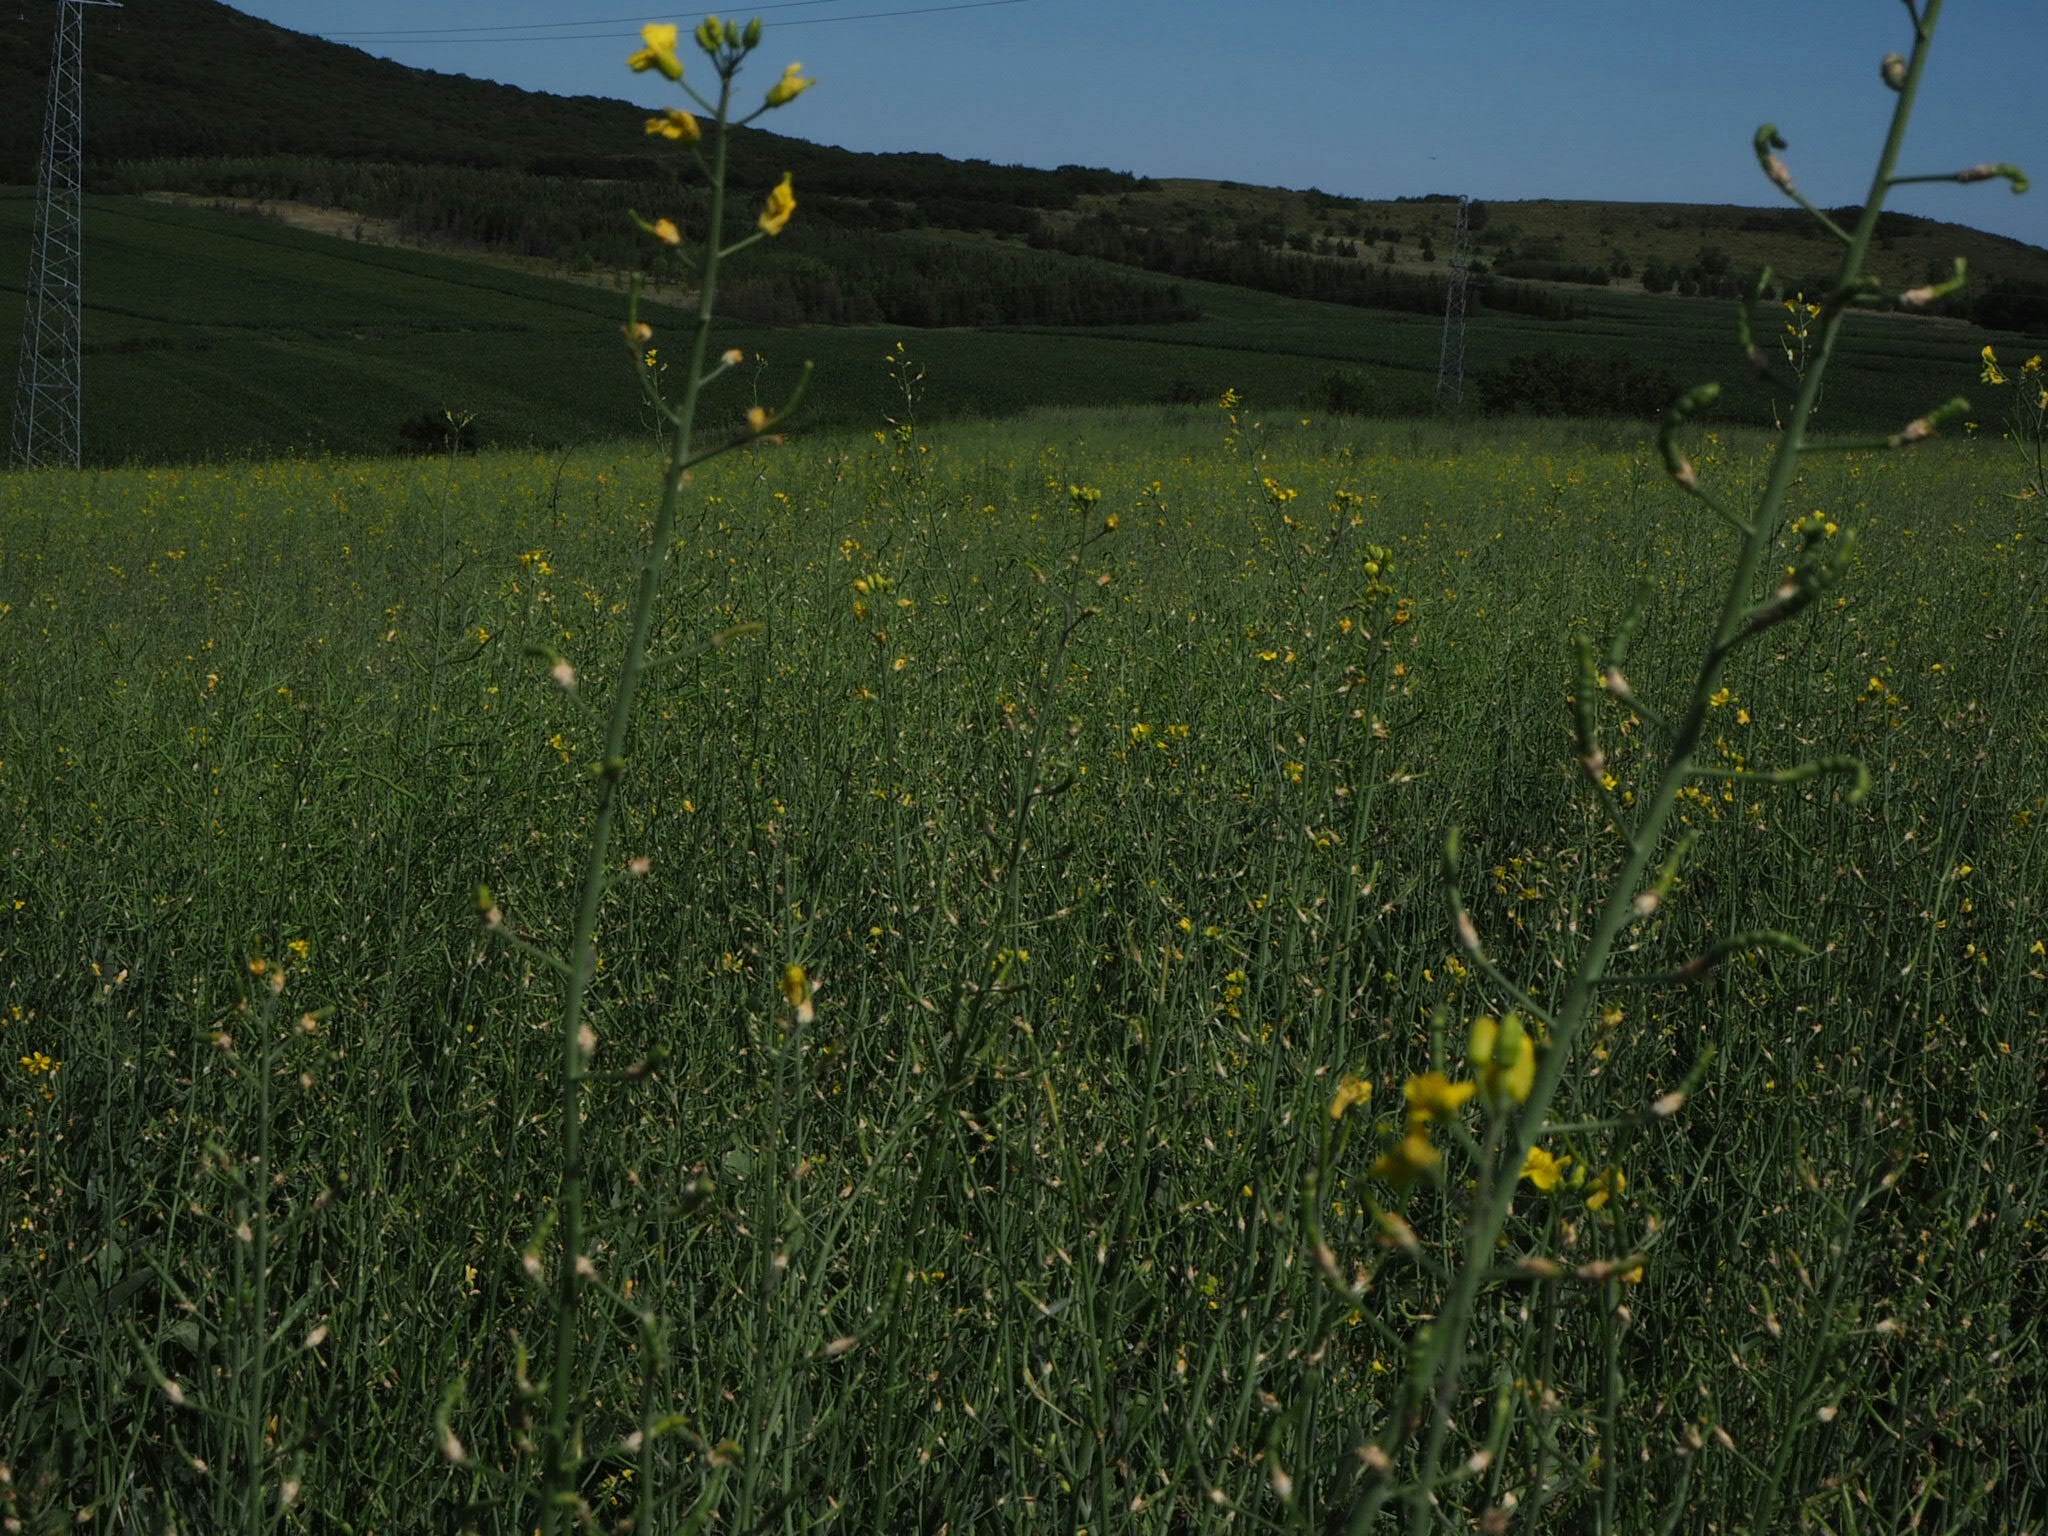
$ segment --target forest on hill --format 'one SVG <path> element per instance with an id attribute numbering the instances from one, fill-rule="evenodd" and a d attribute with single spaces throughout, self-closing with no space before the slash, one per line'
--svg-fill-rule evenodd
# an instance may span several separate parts
<path id="1" fill-rule="evenodd" d="M 635 206 L 686 218 L 700 206 L 680 158 L 643 135 L 642 110 L 625 101 L 545 95 L 460 75 L 418 70 L 256 19 L 213 0 L 162 0 L 94 16 L 88 44 L 88 189 L 100 193 L 176 192 L 233 201 L 306 203 L 391 223 L 411 243 L 541 260 L 573 273 L 639 270 L 652 256 L 623 213 Z M 1167 183 L 1109 168 L 1004 166 L 930 153 L 865 154 L 749 128 L 732 145 L 735 185 L 770 184 L 788 170 L 804 193 L 804 217 L 732 297 L 743 317 L 773 324 L 1016 325 L 1160 324 L 1195 319 L 1201 307 L 1172 280 L 1200 279 L 1298 299 L 1422 314 L 1443 312 L 1458 199 L 1442 193 L 1380 201 L 1222 183 Z M 1815 288 L 1803 217 L 1794 211 L 1528 202 L 1471 206 L 1474 306 L 1541 320 L 1582 319 L 1587 287 L 1704 297 L 1731 296 L 1768 262 L 1787 293 Z M 1888 214 L 1884 237 L 1911 283 L 1961 251 L 1981 279 L 1945 312 L 2000 328 L 2048 327 L 2048 252 L 1937 222 Z M 0 18 L 0 182 L 33 180 L 49 19 L 20 8 Z"/>

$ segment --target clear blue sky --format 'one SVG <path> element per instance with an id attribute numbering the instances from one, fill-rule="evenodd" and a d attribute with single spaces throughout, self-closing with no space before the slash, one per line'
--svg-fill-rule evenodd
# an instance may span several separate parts
<path id="1" fill-rule="evenodd" d="M 1756 171 L 1748 140 L 1759 122 L 1776 121 L 1792 145 L 1787 158 L 1801 187 L 1825 206 L 1862 201 L 1893 98 L 1877 77 L 1880 58 L 1910 41 L 1903 0 L 1280 0 L 1013 0 L 932 8 L 944 0 L 788 0 L 754 9 L 769 25 L 756 82 L 763 88 L 794 59 L 819 85 L 764 126 L 860 150 L 920 150 L 1043 166 L 1075 161 L 1158 176 L 1213 177 L 1371 197 L 1455 191 L 1493 200 L 1546 197 L 1771 205 L 1778 196 Z M 653 10 L 647 0 L 244 0 L 239 9 L 403 62 L 553 92 L 671 104 L 662 81 L 623 68 L 643 20 L 697 21 L 703 12 Z M 2042 185 L 2022 198 L 1999 183 L 1902 189 L 1891 205 L 2048 245 L 2048 0 L 1948 0 L 1903 171 L 1948 170 L 1985 160 L 2021 163 Z"/>

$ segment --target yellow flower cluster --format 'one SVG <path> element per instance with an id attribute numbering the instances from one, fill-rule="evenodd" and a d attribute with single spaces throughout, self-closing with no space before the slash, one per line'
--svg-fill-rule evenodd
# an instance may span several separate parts
<path id="1" fill-rule="evenodd" d="M 757 221 L 759 229 L 771 236 L 779 236 L 796 209 L 796 200 L 793 192 L 791 173 L 785 173 L 780 183 L 770 191 Z"/>
<path id="2" fill-rule="evenodd" d="M 767 94 L 765 105 L 770 108 L 778 108 L 788 103 L 815 83 L 813 79 L 801 77 L 801 63 L 790 63 L 782 76 Z"/>
<path id="3" fill-rule="evenodd" d="M 696 118 L 689 112 L 679 109 L 666 109 L 659 114 L 646 120 L 645 131 L 649 135 L 687 143 L 696 143 L 701 137 L 701 128 Z"/>
<path id="4" fill-rule="evenodd" d="M 1497 1106 L 1526 1103 L 1533 1088 L 1536 1064 L 1535 1047 L 1518 1013 L 1509 1013 L 1503 1021 L 1484 1014 L 1474 1021 L 1470 1039 L 1470 1059 L 1479 1072 L 1479 1084 L 1488 1103 Z"/>
<path id="5" fill-rule="evenodd" d="M 1427 1129 L 1434 1120 L 1454 1118 L 1478 1089 L 1476 1082 L 1452 1082 L 1443 1072 L 1433 1071 L 1410 1077 L 1404 1085 L 1404 1097 L 1409 1107 L 1407 1129 L 1401 1141 L 1375 1161 L 1368 1174 L 1402 1188 L 1441 1162 L 1441 1155 L 1430 1140 Z"/>
<path id="6" fill-rule="evenodd" d="M 694 35 L 699 46 L 720 65 L 720 74 L 728 76 L 738 57 L 725 50 L 750 50 L 759 42 L 760 26 L 758 19 L 744 27 L 715 17 L 708 17 Z M 674 24 L 648 24 L 641 29 L 645 46 L 628 57 L 628 66 L 636 72 L 657 71 L 673 82 L 682 80 L 684 69 L 677 51 L 679 32 Z M 646 134 L 693 145 L 703 137 L 699 120 L 687 110 L 670 108 L 644 119 Z M 790 175 L 785 173 L 780 184 L 771 190 L 757 219 L 758 230 L 770 237 L 780 235 L 797 208 Z M 763 110 L 786 105 L 815 83 L 793 62 L 767 93 Z M 683 236 L 674 222 L 663 217 L 650 223 L 635 217 L 643 229 L 668 246 L 679 246 Z"/>
<path id="7" fill-rule="evenodd" d="M 1563 1180 L 1565 1168 L 1574 1161 L 1571 1155 L 1555 1156 L 1540 1147 L 1532 1147 L 1520 1175 L 1535 1185 L 1538 1190 L 1545 1193 L 1553 1192 Z"/>
<path id="8" fill-rule="evenodd" d="M 791 962 L 785 966 L 780 983 L 781 992 L 799 1024 L 809 1024 L 815 1016 L 813 1003 L 814 991 L 804 967 Z"/>
<path id="9" fill-rule="evenodd" d="M 1375 1161 L 1368 1174 L 1403 1188 L 1442 1161 L 1428 1131 L 1433 1122 L 1453 1120 L 1476 1095 L 1494 1109 L 1527 1102 L 1533 1090 L 1536 1071 L 1536 1043 L 1519 1014 L 1510 1012 L 1504 1019 L 1482 1014 L 1472 1025 L 1469 1054 L 1476 1078 L 1455 1082 L 1439 1070 L 1410 1076 L 1402 1089 L 1409 1113 L 1403 1138 Z M 1521 1172 L 1545 1191 L 1555 1187 L 1570 1159 L 1535 1149 Z M 1343 1080 L 1329 1110 L 1334 1120 L 1370 1093 L 1370 1085 L 1349 1076 Z"/>
<path id="10" fill-rule="evenodd" d="M 2013 381 L 2001 370 L 1992 345 L 1988 344 L 1981 349 L 1982 370 L 1980 376 L 1982 382 L 1996 386 L 2008 384 Z M 2023 378 L 2039 387 L 2044 368 L 2044 358 L 2037 353 L 2021 365 L 2020 372 Z M 2040 387 L 2036 407 L 2048 412 L 2048 387 Z"/>
<path id="11" fill-rule="evenodd" d="M 636 73 L 656 69 L 672 82 L 681 80 L 684 70 L 676 51 L 678 28 L 672 24 L 651 24 L 643 27 L 642 34 L 646 46 L 629 57 L 628 64 Z"/>
<path id="12" fill-rule="evenodd" d="M 1350 1107 L 1367 1102 L 1370 1098 L 1373 1086 L 1371 1082 L 1354 1074 L 1345 1074 L 1340 1080 L 1337 1091 L 1332 1100 L 1329 1110 L 1331 1120 L 1340 1120 Z"/>

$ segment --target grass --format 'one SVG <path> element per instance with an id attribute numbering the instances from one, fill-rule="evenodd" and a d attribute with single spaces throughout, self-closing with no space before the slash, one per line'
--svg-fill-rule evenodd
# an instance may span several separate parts
<path id="1" fill-rule="evenodd" d="M 1397 1082 L 1443 1061 L 1494 994 L 1460 959 L 1434 879 L 1442 827 L 1464 827 L 1468 902 L 1508 977 L 1543 987 L 1617 857 L 1570 768 L 1568 632 L 1613 626 L 1625 573 L 1653 583 L 1630 672 L 1646 695 L 1686 670 L 1731 537 L 1677 494 L 1630 427 L 1242 423 L 1228 447 L 1223 413 L 1121 408 L 920 427 L 907 441 L 828 431 L 703 468 L 689 493 L 619 854 L 591 1003 L 602 1071 L 586 1103 L 598 1311 L 584 1341 L 583 1495 L 604 1527 L 672 1528 L 694 1509 L 740 1524 L 890 1530 L 1314 1528 L 1394 1399 L 1409 1322 L 1436 1307 L 1464 1204 L 1456 1185 L 1411 1192 L 1412 1250 L 1387 1242 L 1366 1168 L 1399 1127 Z M 514 1528 L 486 1472 L 524 1465 L 548 1306 L 527 1275 L 555 1188 L 556 985 L 478 928 L 474 887 L 487 881 L 512 931 L 542 943 L 567 930 L 602 696 L 653 495 L 653 451 L 616 446 L 425 465 L 353 460 L 16 476 L 0 482 L 0 631 L 11 657 L 0 743 L 8 854 L 0 896 L 0 1190 L 0 1498 L 28 1529 L 302 1528 Z M 1796 497 L 1863 536 L 1851 581 L 1736 667 L 1708 733 L 1729 761 L 1859 751 L 1877 778 L 1860 808 L 1825 778 L 1768 798 L 1701 787 L 1680 809 L 1700 849 L 1626 969 L 1659 970 L 1741 929 L 1793 928 L 1819 953 L 1741 959 L 1689 990 L 1621 992 L 1557 1110 L 1585 1184 L 1517 1194 L 1510 1235 L 1566 1270 L 1483 1291 L 1445 1504 L 1571 1529 L 1610 1474 L 1630 1523 L 1736 1530 L 1770 1466 L 1820 1529 L 2041 1525 L 2041 1134 L 2048 745 L 2039 725 L 2040 553 L 1997 442 L 1810 459 Z M 1380 1084 L 1330 1181 L 1304 1196 L 1342 1073 Z M 1723 429 L 1695 457 L 1717 486 L 1760 478 L 1765 440 Z M 1695 1073 L 1696 1096 L 1654 1133 L 1632 1117 Z M 799 1024 L 780 990 L 791 962 L 817 983 L 815 1019 Z M 1573 1267 L 1642 1254 L 1640 1280 L 1584 1284 Z M 1609 749 L 1620 796 L 1640 763 L 1627 731 Z M 1306 1235 L 1313 1214 L 1347 1285 L 1331 1286 Z M 750 621 L 761 635 L 698 652 L 696 637 Z M 553 653 L 585 670 L 578 694 L 548 680 Z"/>

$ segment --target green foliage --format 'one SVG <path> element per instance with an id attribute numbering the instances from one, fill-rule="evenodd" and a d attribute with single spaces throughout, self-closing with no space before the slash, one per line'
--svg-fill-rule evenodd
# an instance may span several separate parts
<path id="1" fill-rule="evenodd" d="M 1678 616 L 1730 541 L 1644 462 L 1639 435 L 1573 426 L 1270 424 L 1258 470 L 1298 497 L 1272 501 L 1209 403 L 1197 414 L 1080 412 L 932 427 L 921 481 L 869 435 L 824 433 L 700 469 L 673 544 L 672 640 L 758 619 L 764 635 L 663 665 L 650 682 L 594 1000 L 601 1070 L 669 1053 L 651 1079 L 597 1088 L 588 1101 L 598 1276 L 673 1317 L 659 1399 L 698 1439 L 663 1437 L 655 1473 L 674 1510 L 749 1465 L 770 1497 L 860 1530 L 1201 1528 L 1225 1498 L 1279 1522 L 1318 1510 L 1404 1365 L 1382 1329 L 1434 1304 L 1434 1282 L 1380 1241 L 1356 1155 L 1321 1222 L 1359 1305 L 1332 1293 L 1304 1239 L 1297 1193 L 1340 1073 L 1374 1079 L 1358 1146 L 1398 1113 L 1400 1079 L 1430 1067 L 1439 1006 L 1453 1065 L 1488 992 L 1452 944 L 1432 880 L 1440 827 L 1463 825 L 1470 911 L 1509 976 L 1542 984 L 1617 856 L 1557 762 L 1566 615 L 1607 630 L 1623 615 L 1610 569 L 1657 573 L 1630 673 L 1650 678 L 1698 660 Z M 566 926 L 599 740 L 590 714 L 527 648 L 601 658 L 619 645 L 656 463 L 646 448 L 419 463 L 335 460 L 0 479 L 0 795 L 10 851 L 0 875 L 0 1458 L 26 1528 L 223 1529 L 229 1493 L 291 1473 L 310 1528 L 511 1528 L 435 1448 L 439 1408 L 479 1464 L 515 1456 L 499 1390 L 538 1342 L 522 1254 L 555 1188 L 553 980 L 476 929 L 479 879 L 530 939 Z M 1707 784 L 1680 809 L 1703 840 L 1656 920 L 1659 953 L 1687 955 L 1764 918 L 1799 928 L 1817 957 L 1741 956 L 1693 991 L 1621 995 L 1567 1113 L 1629 1116 L 1716 1050 L 1696 1100 L 1630 1153 L 1615 1220 L 1524 1184 L 1512 1230 L 1575 1266 L 1656 1238 L 1614 1344 L 1631 1386 L 1612 1424 L 1599 1421 L 1611 1313 L 1580 1280 L 1507 1286 L 1477 1316 L 1475 1345 L 1516 1372 L 1475 1382 L 1469 1422 L 1545 1425 L 1553 1484 L 1520 1518 L 1548 1530 L 1583 1520 L 1597 1442 L 1634 1511 L 1681 1496 L 1682 1529 L 1743 1528 L 1762 1456 L 1789 1445 L 1797 1509 L 1815 1523 L 1922 1509 L 1924 1528 L 2040 1524 L 2048 1378 L 2031 1340 L 2042 1251 L 2046 757 L 2030 659 L 2046 644 L 2033 539 L 2015 542 L 2004 444 L 1964 441 L 1809 460 L 1800 495 L 1866 535 L 1839 609 L 1738 664 L 1707 734 L 1717 762 L 1789 762 L 1812 740 L 1869 758 L 1877 781 L 1860 809 L 1828 778 L 1772 794 Z M 251 1464 L 229 1370 L 259 1322 L 233 1272 L 262 1126 L 270 1128 L 267 1411 Z M 590 1320 L 586 1444 L 601 1451 L 638 1427 L 646 1350 L 630 1320 Z M 1097 613 L 1075 632 L 1052 698 L 1034 698 L 1061 621 L 1036 582 L 1112 510 L 1121 526 L 1079 565 Z M 1709 483 L 1759 475 L 1768 439 L 1732 433 L 1696 452 Z M 1045 754 L 1025 847 L 996 842 L 1025 752 Z M 624 1460 L 605 1461 L 582 1488 L 607 1530 L 632 1511 Z M 816 1021 L 797 1036 L 777 978 L 792 957 L 816 980 Z M 1640 725 L 1608 741 L 1621 795 L 1642 762 Z M 1408 1207 L 1430 1259 L 1455 1257 L 1420 1193 Z M 1388 550 L 1390 595 L 1367 609 L 1369 544 Z M 1462 1512 L 1495 1491 L 1492 1471 L 1443 1493 Z M 792 1359 L 781 1415 L 750 1409 Z M 152 1382 L 131 1327 L 187 1403 Z M 255 953 L 286 975 L 271 1012 Z M 1101 489 L 1084 528 L 1067 486 Z"/>
<path id="2" fill-rule="evenodd" d="M 1513 356 L 1496 366 L 1480 370 L 1472 380 L 1483 408 L 1490 413 L 1547 416 L 1607 416 L 1647 419 L 1662 411 L 1678 393 L 1676 379 L 1669 369 L 1647 366 L 1626 355 L 1547 350 Z"/>
<path id="3" fill-rule="evenodd" d="M 1565 262 L 1517 258 L 1502 261 L 1492 269 L 1498 276 L 1598 287 L 1607 287 L 1612 279 L 1607 267 L 1592 267 Z"/>
<path id="4" fill-rule="evenodd" d="M 2027 1275 L 2042 1257 L 2040 816 L 2048 785 L 2026 660 L 2042 643 L 2036 529 L 2012 522 L 2002 444 L 1921 445 L 1970 409 L 1961 398 L 1817 458 L 1807 426 L 1895 185 L 1925 179 L 1894 169 L 1941 0 L 1925 0 L 1872 191 L 1851 233 L 1797 193 L 1769 124 L 1754 140 L 1764 172 L 1845 248 L 1823 304 L 1795 308 L 1797 403 L 1773 439 L 1702 428 L 1718 384 L 1679 397 L 1650 455 L 1446 422 L 1389 430 L 1252 410 L 1240 385 L 1141 427 L 1072 410 L 946 439 L 923 412 L 940 347 L 886 351 L 884 429 L 782 453 L 765 361 L 712 339 L 720 264 L 781 234 L 796 204 L 787 176 L 728 246 L 729 88 L 761 27 L 708 18 L 695 34 L 717 77 L 706 197 L 635 221 L 685 265 L 691 318 L 630 300 L 624 360 L 667 440 L 660 468 L 462 455 L 472 399 L 408 424 L 443 463 L 22 475 L 0 483 L 0 628 L 25 662 L 0 678 L 0 798 L 14 818 L 0 926 L 7 1218 L 0 1231 L 0 1499 L 9 1528 L 796 1529 L 1372 1530 L 1391 1504 L 1409 1525 L 1589 1529 L 2035 1523 L 2047 1396 Z M 1250 362 L 1291 332 L 1338 416 L 1378 391 L 1332 318 L 1402 284 L 1348 254 L 1362 207 L 1311 190 L 1315 231 L 1252 215 L 1195 255 L 1239 274 L 1186 329 Z M 374 328 L 349 304 L 399 290 L 445 353 L 491 330 L 446 269 L 378 261 L 310 301 L 273 274 L 288 243 L 250 225 L 240 308 L 174 276 L 109 357 L 174 355 L 172 306 L 271 343 Z M 1541 319 L 1500 315 L 1476 350 L 1517 410 L 1622 410 L 1667 392 L 1619 333 L 1580 357 L 1506 350 Z M 1162 289 L 1067 264 L 1105 304 L 1102 344 L 1159 346 Z M 1573 614 L 1577 777 L 1551 773 L 1557 714 L 1528 665 Z M 857 242 L 785 256 L 753 302 L 814 305 Z M 901 223 L 1002 231 L 1011 215 L 940 191 L 862 238 L 936 240 Z M 1028 175 L 1048 238 L 1110 239 L 1106 222 Z M 506 278 L 506 327 L 539 326 L 554 286 Z M 976 250 L 956 287 L 1055 267 Z M 1732 281 L 1733 257 L 1709 243 L 1678 280 L 1695 292 Z M 1411 210 L 1426 263 L 1446 212 L 1436 195 Z M 669 26 L 632 63 L 679 78 Z M 1434 327 L 1378 317 L 1409 356 Z M 1115 260 L 1164 247 L 1139 219 Z"/>
<path id="5" fill-rule="evenodd" d="M 473 453 L 477 450 L 482 435 L 474 416 L 445 409 L 441 411 L 424 410 L 400 423 L 397 431 L 406 452 L 418 455 Z"/>
<path id="6" fill-rule="evenodd" d="M 735 318 L 759 324 L 885 324 L 910 326 L 1160 324 L 1200 318 L 1181 291 L 1132 274 L 987 241 L 949 238 L 932 231 L 933 225 L 986 230 L 992 225 L 982 210 L 1020 205 L 941 198 L 878 210 L 865 199 L 806 191 L 805 218 L 750 270 L 722 307 Z M 539 175 L 518 170 L 274 158 L 123 163 L 99 184 L 128 194 L 162 191 L 252 202 L 280 201 L 359 214 L 396 239 L 461 252 L 491 252 L 559 271 L 574 267 L 620 273 L 642 270 L 650 256 L 622 210 L 660 205 L 685 228 L 701 223 L 709 205 L 702 187 L 680 187 L 665 167 L 641 166 L 632 180 Z M 1035 228 L 1037 213 L 1022 208 L 1020 232 Z M 890 184 L 901 195 L 917 190 L 909 181 Z"/>
<path id="7" fill-rule="evenodd" d="M 1989 286 L 1969 307 L 1970 316 L 1978 325 L 1988 328 L 2022 333 L 2030 337 L 2048 338 L 2048 282 L 2009 281 Z"/>
<path id="8" fill-rule="evenodd" d="M 1318 403 L 1326 414 L 1337 416 L 1354 416 L 1368 414 L 1375 402 L 1372 387 L 1363 374 L 1355 369 L 1341 368 L 1333 370 L 1324 378 Z"/>
<path id="9" fill-rule="evenodd" d="M 1300 299 L 1359 307 L 1441 315 L 1445 307 L 1446 277 L 1391 270 L 1366 262 L 1313 255 L 1296 246 L 1276 250 L 1256 238 L 1227 241 L 1194 239 L 1170 230 L 1133 224 L 1128 218 L 1105 211 L 1069 223 L 1042 222 L 1032 236 L 1035 245 L 1177 276 L 1233 285 Z M 1549 291 L 1511 284 L 1494 284 L 1479 291 L 1480 306 L 1555 321 L 1571 320 L 1581 314 L 1568 299 Z"/>

